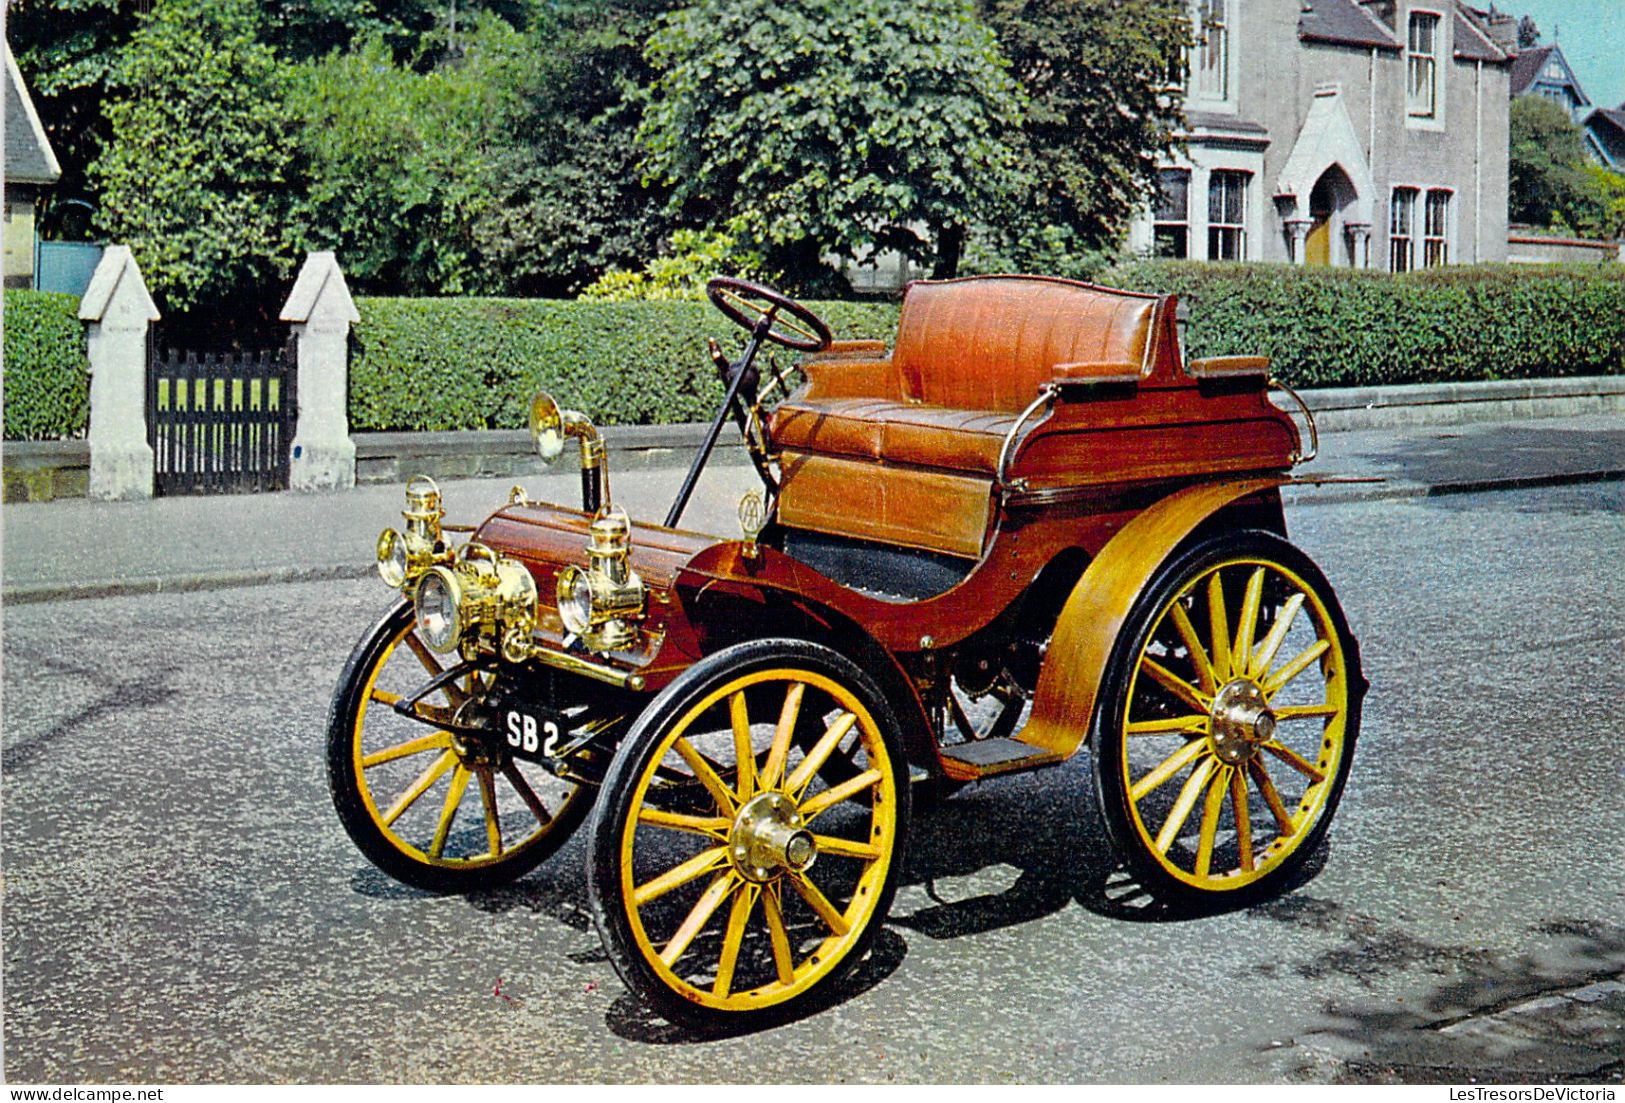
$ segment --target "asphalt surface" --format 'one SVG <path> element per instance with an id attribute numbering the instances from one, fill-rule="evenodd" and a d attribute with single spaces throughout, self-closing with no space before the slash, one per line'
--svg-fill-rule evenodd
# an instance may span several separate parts
<path id="1" fill-rule="evenodd" d="M 111 503 L 75 500 L 7 505 L 0 514 L 3 539 L 1 599 L 8 603 L 307 580 L 364 577 L 372 572 L 372 548 L 382 527 L 400 524 L 401 486 L 375 485 L 340 493 L 214 496 Z M 1303 478 L 1333 481 L 1287 489 L 1291 505 L 1427 496 L 1477 490 L 1625 479 L 1625 415 L 1614 413 L 1496 423 L 1323 433 L 1319 458 L 1297 470 Z M 737 537 L 736 507 L 741 494 L 760 485 L 747 464 L 708 467 L 682 523 L 686 528 Z M 674 468 L 612 472 L 612 491 L 634 518 L 662 519 L 684 472 Z M 505 500 L 512 478 L 448 482 L 442 486 L 450 520 L 476 521 Z M 520 479 L 535 500 L 579 501 L 578 475 L 557 471 Z"/>
<path id="2" fill-rule="evenodd" d="M 1127 893 L 1099 826 L 1086 757 L 1049 772 L 992 780 L 919 813 L 901 890 L 877 948 L 828 1010 L 770 1031 L 730 1038 L 698 1036 L 648 1015 L 623 991 L 588 921 L 581 838 L 509 890 L 441 899 L 403 889 L 372 869 L 344 837 L 328 802 L 321 752 L 327 698 L 347 651 L 388 602 L 377 581 L 346 580 L 5 605 L 3 770 L 5 1073 L 12 1081 L 1174 1081 L 1620 1081 L 1625 1075 L 1625 771 L 1620 749 L 1619 657 L 1625 644 L 1625 484 L 1596 482 L 1485 494 L 1422 492 L 1289 510 L 1293 538 L 1325 568 L 1361 640 L 1372 689 L 1352 778 L 1323 860 L 1297 889 L 1255 908 L 1199 917 L 1143 909 Z M 83 520 L 127 507 L 7 507 L 6 586 L 18 586 L 22 544 L 57 539 L 60 576 L 105 586 L 111 562 L 163 566 L 158 546 L 195 547 L 184 568 L 239 569 L 210 539 L 338 557 L 340 540 L 316 529 L 330 500 L 359 515 L 345 554 L 362 561 L 397 497 L 359 492 L 322 499 L 236 500 L 236 525 L 189 529 L 214 503 L 151 503 L 126 509 L 141 518 L 173 508 L 140 556 L 118 559 L 129 526 L 57 530 L 50 510 Z M 1598 478 L 1596 455 L 1625 436 L 1617 418 L 1604 425 L 1538 426 L 1563 446 L 1522 478 Z M 1407 476 L 1408 451 L 1394 434 L 1339 434 L 1366 470 Z M 710 518 L 732 521 L 725 486 L 711 495 Z M 1552 472 L 1573 445 L 1592 469 Z"/>

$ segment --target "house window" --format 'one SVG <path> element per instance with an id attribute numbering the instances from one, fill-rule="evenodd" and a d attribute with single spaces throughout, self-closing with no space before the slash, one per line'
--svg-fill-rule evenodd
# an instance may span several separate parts
<path id="1" fill-rule="evenodd" d="M 1436 14 L 1416 12 L 1409 16 L 1407 63 L 1408 67 L 1407 104 L 1409 116 L 1432 118 L 1437 115 L 1437 63 L 1439 18 Z"/>
<path id="2" fill-rule="evenodd" d="M 1391 203 L 1389 240 L 1390 248 L 1390 271 L 1397 273 L 1411 270 L 1414 266 L 1415 226 L 1415 210 L 1418 190 L 1413 188 L 1396 188 L 1393 192 Z"/>
<path id="3" fill-rule="evenodd" d="M 1210 175 L 1208 217 L 1208 260 L 1243 260 L 1246 256 L 1245 225 L 1246 193 L 1248 173 L 1236 171 L 1215 171 Z"/>
<path id="4" fill-rule="evenodd" d="M 1225 101 L 1229 99 L 1229 7 L 1235 0 L 1201 0 L 1197 8 L 1196 31 L 1196 93 L 1202 99 Z"/>
<path id="5" fill-rule="evenodd" d="M 1424 227 L 1424 266 L 1429 267 L 1449 265 L 1449 245 L 1448 238 L 1451 192 L 1437 189 L 1427 192 Z"/>
<path id="6" fill-rule="evenodd" d="M 1189 192 L 1190 172 L 1179 169 L 1164 169 L 1159 172 L 1160 185 L 1158 201 L 1154 216 L 1154 252 L 1156 256 L 1184 258 L 1189 256 Z"/>

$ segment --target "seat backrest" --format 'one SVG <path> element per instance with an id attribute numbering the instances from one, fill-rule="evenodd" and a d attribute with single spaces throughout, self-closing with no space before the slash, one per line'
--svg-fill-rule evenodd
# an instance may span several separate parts
<path id="1" fill-rule="evenodd" d="M 908 285 L 892 359 L 905 395 L 924 404 L 957 408 L 1020 411 L 1037 395 L 1039 386 L 1061 374 L 1059 365 L 1130 364 L 1144 375 L 1157 296 L 1125 292 L 1049 277 L 993 276 L 941 281 L 918 281 Z"/>

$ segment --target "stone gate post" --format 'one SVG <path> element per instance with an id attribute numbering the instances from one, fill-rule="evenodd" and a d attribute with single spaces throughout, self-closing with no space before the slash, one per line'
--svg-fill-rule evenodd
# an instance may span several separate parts
<path id="1" fill-rule="evenodd" d="M 160 317 L 128 246 L 111 246 L 103 253 L 80 304 L 78 317 L 86 324 L 90 373 L 90 421 L 88 435 L 90 450 L 89 497 L 99 499 L 127 499 L 152 498 L 154 488 L 154 454 L 148 442 L 146 403 L 149 325 Z"/>
<path id="2" fill-rule="evenodd" d="M 351 324 L 360 319 L 333 251 L 321 251 L 308 254 L 279 318 L 292 324 L 297 346 L 297 420 L 290 465 L 290 489 L 310 491 L 353 488 L 355 484 L 355 446 L 347 433 L 348 334 Z"/>

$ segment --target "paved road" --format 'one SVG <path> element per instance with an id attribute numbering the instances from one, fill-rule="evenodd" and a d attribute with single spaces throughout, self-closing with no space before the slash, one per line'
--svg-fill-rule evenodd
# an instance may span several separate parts
<path id="1" fill-rule="evenodd" d="M 812 1018 L 743 1038 L 698 1038 L 644 1014 L 625 996 L 588 923 L 579 839 L 514 888 L 473 898 L 428 898 L 374 873 L 344 837 L 327 802 L 320 738 L 327 695 L 348 647 L 384 604 L 377 582 L 337 581 L 7 607 L 4 644 L 5 1075 L 12 1080 L 1175 1081 L 1624 1078 L 1625 1038 L 1625 799 L 1618 670 L 1625 639 L 1625 486 L 1613 484 L 1296 509 L 1294 534 L 1329 573 L 1361 638 L 1373 688 L 1354 774 L 1322 869 L 1294 893 L 1253 909 L 1194 919 L 1147 913 L 1123 903 L 1091 802 L 1086 763 L 974 787 L 922 816 L 891 924 L 840 1004 Z"/>

